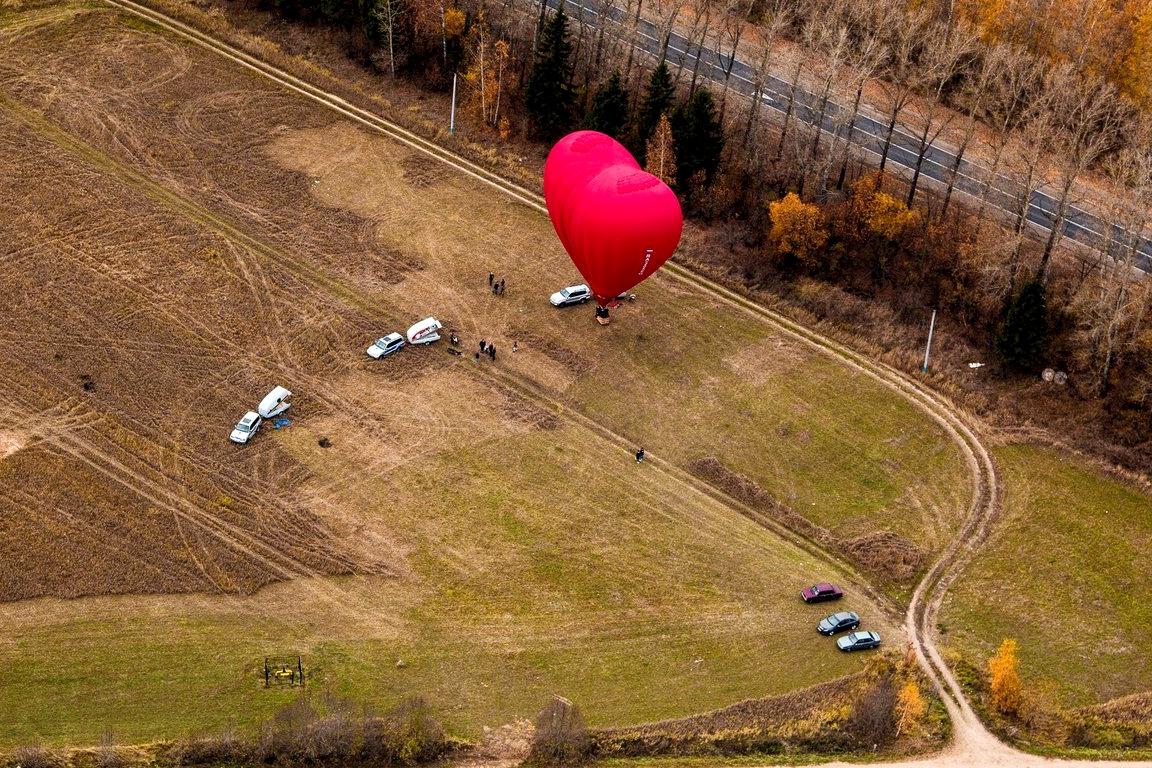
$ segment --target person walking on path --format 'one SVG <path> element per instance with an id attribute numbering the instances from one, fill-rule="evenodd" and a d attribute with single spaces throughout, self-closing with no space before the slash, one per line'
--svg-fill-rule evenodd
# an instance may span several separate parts
<path id="1" fill-rule="evenodd" d="M 641 447 L 635 454 L 636 462 L 639 463 L 643 462 L 646 454 L 644 448 Z"/>
<path id="2" fill-rule="evenodd" d="M 492 286 L 494 282 L 494 277 L 495 277 L 493 272 L 489 272 L 488 275 L 488 282 L 489 286 Z"/>

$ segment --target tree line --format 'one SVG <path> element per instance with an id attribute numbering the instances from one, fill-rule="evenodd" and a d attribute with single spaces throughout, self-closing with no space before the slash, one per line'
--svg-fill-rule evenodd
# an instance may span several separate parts
<path id="1" fill-rule="evenodd" d="M 414 76 L 432 87 L 447 88 L 455 72 L 462 77 L 461 108 L 465 116 L 499 136 L 524 135 L 548 141 L 580 126 L 601 130 L 622 140 L 645 166 L 675 187 L 691 216 L 742 232 L 738 266 L 749 280 L 813 278 L 905 312 L 932 307 L 950 314 L 971 343 L 996 353 L 1006 369 L 1031 374 L 1048 365 L 1066 370 L 1081 396 L 1102 399 L 1129 431 L 1117 437 L 1136 443 L 1152 428 L 1152 335 L 1148 281 L 1133 280 L 1152 195 L 1152 122 L 1135 84 L 1135 64 L 1102 65 L 1081 45 L 1075 57 L 1006 21 L 1022 17 L 1009 0 L 948 3 L 828 0 L 619 0 L 623 21 L 599 24 L 579 5 L 552 11 L 541 0 L 263 0 L 284 15 L 345 29 L 351 54 L 389 74 Z M 1095 209 L 1107 224 L 1092 248 L 1063 241 L 1064 223 L 1094 177 L 1102 174 L 1123 193 L 1099 195 Z M 682 33 L 694 55 L 671 64 L 641 51 L 643 19 L 655 20 L 666 53 L 672 30 Z M 865 109 L 881 118 L 882 129 L 870 158 L 859 152 L 857 119 Z M 1038 233 L 1028 220 L 1035 193 L 1041 190 L 1052 197 L 1052 229 Z M 923 170 L 943 141 L 954 153 L 940 181 L 926 182 Z M 751 99 L 732 90 L 735 51 L 752 67 Z M 915 160 L 905 172 L 890 161 L 896 145 L 910 148 Z M 784 82 L 775 114 L 763 102 L 776 77 Z M 809 115 L 803 120 L 792 97 L 803 90 Z M 596 0 L 590 5 L 603 15 L 614 3 Z M 1145 38 L 1135 31 L 1123 39 L 1132 47 Z M 703 62 L 715 62 L 711 81 L 703 77 Z M 1074 251 L 1075 259 L 1055 258 L 1060 250 Z"/>

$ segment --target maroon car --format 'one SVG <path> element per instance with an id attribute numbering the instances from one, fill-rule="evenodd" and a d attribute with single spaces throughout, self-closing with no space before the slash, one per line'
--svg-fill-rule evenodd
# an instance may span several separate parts
<path id="1" fill-rule="evenodd" d="M 842 590 L 838 587 L 829 583 L 820 583 L 805 589 L 801 590 L 801 596 L 805 603 L 814 603 L 840 599 L 843 595 Z"/>

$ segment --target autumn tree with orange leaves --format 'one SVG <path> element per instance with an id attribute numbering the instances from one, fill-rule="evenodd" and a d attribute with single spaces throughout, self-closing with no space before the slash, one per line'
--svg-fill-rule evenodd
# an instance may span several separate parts
<path id="1" fill-rule="evenodd" d="M 810 267 L 815 265 L 817 256 L 828 240 L 829 235 L 823 214 L 818 204 L 804 203 L 796 193 L 789 193 L 782 199 L 769 204 L 771 223 L 770 239 L 777 252 L 795 257 L 800 263 Z"/>
<path id="2" fill-rule="evenodd" d="M 1020 707 L 1023 689 L 1018 670 L 1017 643 L 1016 639 L 1004 639 L 995 655 L 987 662 L 990 676 L 990 689 L 992 706 L 1001 713 L 1011 715 L 1016 713 Z"/>

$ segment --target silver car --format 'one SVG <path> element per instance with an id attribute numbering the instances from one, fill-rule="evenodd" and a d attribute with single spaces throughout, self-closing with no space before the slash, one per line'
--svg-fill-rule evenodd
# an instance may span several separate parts
<path id="1" fill-rule="evenodd" d="M 872 649 L 877 648 L 881 642 L 879 634 L 873 631 L 858 631 L 842 637 L 837 640 L 837 646 L 841 651 L 848 652 L 859 650 Z"/>
<path id="2" fill-rule="evenodd" d="M 580 284 L 563 288 L 550 296 L 549 300 L 552 305 L 558 307 L 562 307 L 577 304 L 583 304 L 593 297 L 588 285 Z"/>
<path id="3" fill-rule="evenodd" d="M 262 417 L 256 412 L 249 410 L 235 426 L 230 435 L 230 440 L 236 443 L 245 444 L 255 435 L 262 423 Z"/>
<path id="4" fill-rule="evenodd" d="M 371 357 L 375 359 L 380 359 L 388 356 L 396 352 L 405 345 L 405 339 L 401 334 L 393 332 L 375 341 L 372 345 L 367 348 L 366 353 Z"/>

